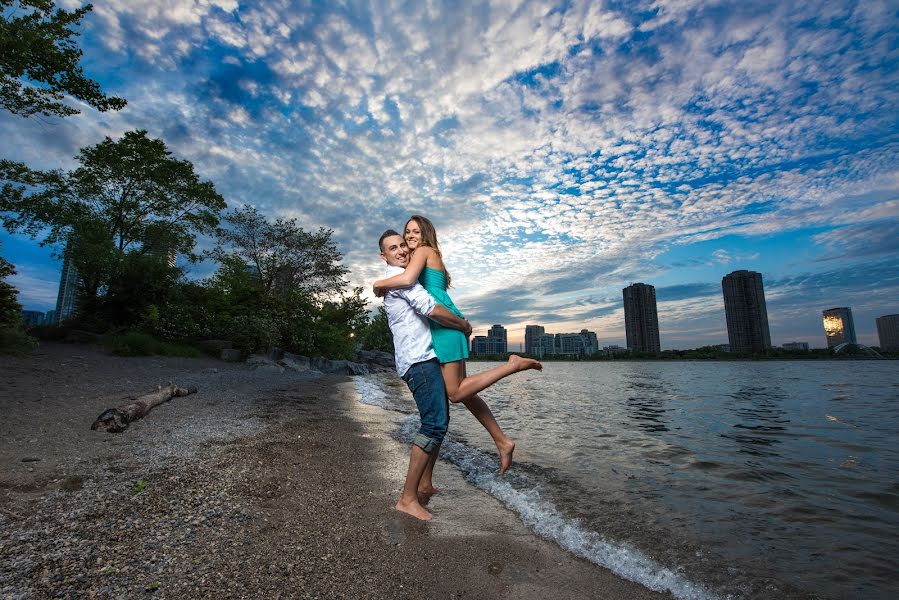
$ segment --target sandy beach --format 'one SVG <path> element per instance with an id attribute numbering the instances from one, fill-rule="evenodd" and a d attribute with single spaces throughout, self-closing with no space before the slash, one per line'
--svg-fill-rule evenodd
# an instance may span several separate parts
<path id="1" fill-rule="evenodd" d="M 471 486 L 448 464 L 438 464 L 437 483 L 443 490 L 428 505 L 436 517 L 431 523 L 418 522 L 393 510 L 405 472 L 408 448 L 392 439 L 382 410 L 358 403 L 349 378 L 284 372 L 208 359 L 115 357 L 91 346 L 44 344 L 31 358 L 2 358 L 0 368 L 0 598 L 96 597 L 335 598 L 665 598 L 538 538 L 496 500 Z M 168 381 L 198 387 L 200 393 L 166 403 L 119 435 L 89 431 L 90 424 L 102 410 Z"/>

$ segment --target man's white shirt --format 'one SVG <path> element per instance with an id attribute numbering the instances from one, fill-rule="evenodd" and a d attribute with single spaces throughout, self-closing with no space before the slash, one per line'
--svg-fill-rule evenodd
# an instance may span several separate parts
<path id="1" fill-rule="evenodd" d="M 387 314 L 389 327 L 393 335 L 395 363 L 398 374 L 402 377 L 413 364 L 436 358 L 427 316 L 436 307 L 436 300 L 417 282 L 408 288 L 390 290 L 384 297 L 384 307 Z M 404 271 L 404 268 L 387 265 L 384 276 L 388 278 Z"/>

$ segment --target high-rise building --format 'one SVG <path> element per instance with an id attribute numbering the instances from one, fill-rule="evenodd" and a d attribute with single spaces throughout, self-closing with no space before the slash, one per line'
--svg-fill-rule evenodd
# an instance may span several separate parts
<path id="1" fill-rule="evenodd" d="M 832 348 L 843 343 L 857 343 L 856 334 L 850 307 L 836 307 L 823 311 L 823 325 L 827 341 L 828 348 Z"/>
<path id="2" fill-rule="evenodd" d="M 879 345 L 882 351 L 899 351 L 899 314 L 880 316 L 876 320 L 879 341 Z"/>
<path id="3" fill-rule="evenodd" d="M 580 330 L 580 335 L 584 340 L 584 354 L 590 355 L 599 351 L 598 340 L 596 333 L 585 329 Z"/>
<path id="4" fill-rule="evenodd" d="M 487 336 L 488 344 L 488 352 L 496 354 L 508 353 L 507 331 L 501 324 L 494 324 L 488 332 Z"/>
<path id="5" fill-rule="evenodd" d="M 624 308 L 627 345 L 628 349 L 646 352 L 660 352 L 660 341 L 655 288 L 651 285 L 640 283 L 635 283 L 623 289 Z"/>
<path id="6" fill-rule="evenodd" d="M 525 330 L 525 353 L 527 354 L 536 355 L 535 342 L 538 337 L 545 334 L 545 330 L 543 326 L 535 325 L 526 325 Z"/>
<path id="7" fill-rule="evenodd" d="M 732 352 L 761 352 L 770 347 L 770 336 L 762 278 L 761 273 L 739 269 L 723 277 L 722 284 L 729 342 Z"/>
<path id="8" fill-rule="evenodd" d="M 54 322 L 50 323 L 56 325 L 60 324 L 74 316 L 77 308 L 77 299 L 79 283 L 79 278 L 77 272 L 71 259 L 71 253 L 68 246 L 64 252 L 63 266 L 57 300 L 55 312 Z"/>
<path id="9" fill-rule="evenodd" d="M 562 355 L 581 355 L 585 354 L 585 340 L 580 334 L 570 333 L 555 334 L 553 354 Z"/>
<path id="10" fill-rule="evenodd" d="M 542 333 L 535 336 L 533 340 L 532 353 L 539 358 L 548 355 L 552 355 L 557 353 L 556 342 L 556 336 L 552 334 Z"/>

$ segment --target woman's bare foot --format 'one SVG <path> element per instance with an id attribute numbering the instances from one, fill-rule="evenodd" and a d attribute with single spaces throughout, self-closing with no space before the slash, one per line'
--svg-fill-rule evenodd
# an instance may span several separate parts
<path id="1" fill-rule="evenodd" d="M 410 515 L 420 520 L 427 521 L 431 521 L 434 516 L 420 504 L 417 499 L 413 501 L 404 502 L 401 498 L 397 503 L 395 507 L 396 510 Z"/>
<path id="2" fill-rule="evenodd" d="M 542 370 L 543 366 L 539 361 L 533 359 L 525 358 L 513 354 L 509 356 L 508 363 L 514 367 L 516 372 L 524 371 L 529 369 Z"/>
<path id="3" fill-rule="evenodd" d="M 505 473 L 511 465 L 515 445 L 514 441 L 507 438 L 506 442 L 497 445 L 500 458 L 500 468 L 499 472 L 501 475 Z"/>

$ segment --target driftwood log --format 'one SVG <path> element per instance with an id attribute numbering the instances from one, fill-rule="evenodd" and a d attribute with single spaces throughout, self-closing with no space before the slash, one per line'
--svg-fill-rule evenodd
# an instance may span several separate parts
<path id="1" fill-rule="evenodd" d="M 98 430 L 116 433 L 126 430 L 130 423 L 144 417 L 155 407 L 172 399 L 170 398 L 184 396 L 197 392 L 197 387 L 183 388 L 173 385 L 164 387 L 157 385 L 156 391 L 132 399 L 130 403 L 113 408 L 109 408 L 99 415 L 92 425 L 90 430 Z"/>

